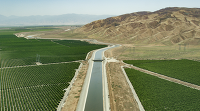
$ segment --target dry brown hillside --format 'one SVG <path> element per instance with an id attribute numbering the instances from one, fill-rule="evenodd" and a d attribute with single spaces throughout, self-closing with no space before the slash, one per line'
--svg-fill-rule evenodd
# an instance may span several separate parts
<path id="1" fill-rule="evenodd" d="M 200 8 L 182 8 L 174 7 L 172 8 L 167 8 L 163 9 L 153 12 L 138 12 L 105 19 L 92 22 L 76 30 L 76 32 L 79 32 L 89 34 L 89 38 L 93 38 L 99 40 L 107 42 L 123 43 L 146 44 L 162 44 L 166 45 L 179 44 L 191 44 L 196 45 L 200 44 Z"/>

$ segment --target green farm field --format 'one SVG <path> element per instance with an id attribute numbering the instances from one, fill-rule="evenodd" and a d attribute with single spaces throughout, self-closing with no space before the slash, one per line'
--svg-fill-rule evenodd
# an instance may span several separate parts
<path id="1" fill-rule="evenodd" d="M 37 56 L 38 55 L 41 57 L 39 58 L 41 63 L 51 63 L 64 62 L 80 60 L 84 60 L 88 52 L 92 50 L 100 48 L 105 47 L 105 45 L 102 45 L 90 44 L 86 42 L 77 41 L 73 40 L 64 40 L 62 41 L 56 40 L 31 39 L 19 38 L 12 34 L 18 32 L 16 31 L 11 31 L 0 31 L 0 54 L 1 60 L 2 62 L 0 63 L 1 67 L 17 66 L 26 65 L 31 65 L 35 64 Z"/>
<path id="2" fill-rule="evenodd" d="M 12 111 L 32 110 L 45 111 L 56 110 L 57 107 L 64 94 L 64 89 L 68 88 L 69 83 L 74 76 L 75 72 L 75 70 L 79 65 L 81 63 L 65 63 L 67 64 L 45 65 L 41 66 L 37 66 L 18 68 L 7 68 L 1 69 L 1 110 L 4 111 L 9 111 L 14 110 Z"/>
<path id="3" fill-rule="evenodd" d="M 200 67 L 200 62 L 191 60 L 184 59 L 182 60 L 125 60 L 124 62 L 129 64 L 133 64 L 133 65 L 150 71 L 154 72 L 174 78 L 187 82 L 198 85 L 200 85 L 200 72 L 199 65 Z"/>
<path id="4" fill-rule="evenodd" d="M 154 110 L 161 111 L 198 111 L 200 108 L 200 94 L 199 90 L 193 89 L 182 85 L 167 81 L 151 75 L 132 69 L 130 69 L 126 68 L 125 70 L 140 100 L 143 106 L 146 111 L 156 111 Z"/>
<path id="5" fill-rule="evenodd" d="M 60 101 L 64 95 L 64 90 L 68 87 L 70 82 L 74 76 L 76 70 L 80 64 L 79 62 L 75 62 L 73 61 L 85 60 L 86 56 L 89 51 L 105 47 L 105 45 L 90 44 L 86 42 L 81 41 L 69 40 L 65 40 L 33 39 L 27 39 L 20 37 L 16 37 L 14 34 L 22 32 L 39 31 L 44 31 L 55 30 L 51 27 L 31 27 L 19 28 L 13 27 L 15 28 L 1 28 L 0 31 L 0 77 L 1 75 L 0 84 L 0 88 L 1 102 L 0 106 L 2 111 L 24 111 L 28 110 L 49 111 L 55 111 Z M 41 63 L 37 66 L 36 62 Z M 50 64 L 52 63 L 58 63 L 56 64 Z M 67 62 L 69 63 L 62 63 Z"/>

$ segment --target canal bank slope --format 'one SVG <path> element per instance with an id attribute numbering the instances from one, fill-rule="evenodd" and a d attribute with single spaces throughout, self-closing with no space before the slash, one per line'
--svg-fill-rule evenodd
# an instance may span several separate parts
<path id="1" fill-rule="evenodd" d="M 124 64 L 113 58 L 116 58 L 113 53 L 113 50 L 115 50 L 115 47 L 104 52 L 102 55 L 103 57 L 104 55 L 107 56 L 102 58 L 106 59 L 103 61 L 103 80 L 107 80 L 108 81 L 103 81 L 104 91 L 105 95 L 110 95 L 108 96 L 103 96 L 104 102 L 105 100 L 107 104 L 104 103 L 104 111 L 110 111 L 108 110 L 115 111 L 120 111 L 122 110 L 127 111 L 131 110 L 132 111 L 139 111 L 139 108 L 137 103 L 134 98 L 130 88 L 127 82 L 121 69 L 121 66 L 125 65 Z M 84 61 L 83 66 L 80 70 L 79 74 L 76 79 L 65 103 L 63 109 L 62 107 L 62 111 L 73 111 L 78 110 L 82 108 L 77 109 L 79 108 L 77 106 L 79 99 L 80 95 L 83 85 L 88 80 L 86 77 L 87 74 L 91 72 L 92 64 L 95 53 L 93 50 L 92 52 L 88 54 L 86 61 Z M 106 92 L 106 89 L 110 89 L 108 90 Z M 89 64 L 90 62 L 90 66 Z"/>
<path id="2" fill-rule="evenodd" d="M 109 93 L 107 84 L 107 80 L 105 72 L 105 63 L 107 63 L 103 61 L 103 62 L 100 60 L 106 60 L 104 57 L 104 51 L 109 49 L 112 48 L 117 47 L 115 46 L 111 46 L 113 47 L 108 47 L 100 49 L 94 52 L 89 64 L 90 64 L 88 70 L 81 93 L 76 111 L 93 110 L 91 109 L 96 108 L 102 111 L 109 111 L 110 107 L 109 98 Z M 97 108 L 98 107 L 100 108 Z"/>
<path id="3" fill-rule="evenodd" d="M 127 81 L 122 70 L 121 71 L 121 66 L 124 66 L 123 62 L 116 60 L 117 59 L 114 53 L 112 52 L 116 49 L 112 49 L 105 51 L 105 55 L 107 59 L 108 63 L 106 65 L 106 72 L 108 80 L 108 84 L 110 99 L 110 105 L 111 111 L 140 111 L 138 104 L 135 98 L 134 97 L 132 92 L 130 86 L 129 86 Z"/>
<path id="4" fill-rule="evenodd" d="M 102 72 L 107 72 L 108 85 L 110 98 L 111 111 L 117 111 L 122 109 L 123 110 L 128 110 L 137 111 L 138 107 L 136 102 L 134 102 L 133 94 L 132 96 L 129 89 L 130 89 L 123 78 L 123 76 L 120 71 L 121 68 L 119 63 L 115 61 L 111 61 L 109 60 L 109 63 L 106 64 L 106 70 Z M 89 60 L 92 56 L 93 51 L 90 52 L 92 53 L 89 53 L 85 61 L 81 62 L 83 63 L 83 65 L 80 70 L 78 75 L 73 84 L 67 98 L 66 99 L 65 103 L 62 108 L 62 111 L 75 111 L 77 106 L 82 88 L 86 75 L 86 74 L 88 71 L 89 64 Z M 109 59 L 112 58 L 112 57 L 116 58 L 114 53 L 113 55 L 112 51 L 115 49 L 111 49 L 105 52 L 105 56 Z M 87 39 L 89 40 L 84 40 L 92 43 L 101 44 L 103 43 L 98 42 L 95 40 L 91 40 Z M 115 87 L 122 87 L 121 90 L 119 90 Z M 67 39 L 61 38 L 63 39 L 61 40 L 69 40 Z M 75 39 L 78 40 L 83 40 L 81 39 Z M 60 39 L 58 38 L 53 38 L 56 39 Z M 42 38 L 41 38 L 39 39 L 44 39 Z M 52 38 L 51 38 L 49 39 L 54 39 Z M 107 43 L 106 43 L 104 44 L 109 44 Z"/>

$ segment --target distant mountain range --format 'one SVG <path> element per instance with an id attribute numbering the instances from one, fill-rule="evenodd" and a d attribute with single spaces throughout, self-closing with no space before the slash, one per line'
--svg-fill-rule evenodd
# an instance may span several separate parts
<path id="1" fill-rule="evenodd" d="M 87 37 L 91 38 L 106 42 L 133 44 L 160 44 L 164 45 L 183 44 L 200 45 L 200 8 L 190 8 L 172 7 L 168 7 L 170 8 L 166 8 L 153 12 L 137 12 L 118 16 L 92 22 L 76 30 L 76 32 L 80 33 L 84 33 L 90 35 Z"/>
<path id="2" fill-rule="evenodd" d="M 77 14 L 66 14 L 62 15 L 57 15 L 51 16 L 53 15 L 39 16 L 11 16 L 7 17 L 2 15 L 0 15 L 0 26 L 20 26 L 37 25 L 83 25 L 91 22 L 96 20 L 103 19 L 114 16 L 115 15 L 95 15 Z"/>

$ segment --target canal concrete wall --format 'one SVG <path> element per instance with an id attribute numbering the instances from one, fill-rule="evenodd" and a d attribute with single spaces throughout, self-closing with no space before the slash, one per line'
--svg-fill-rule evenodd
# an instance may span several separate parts
<path id="1" fill-rule="evenodd" d="M 89 61 L 89 66 L 86 77 L 84 81 L 84 82 L 80 96 L 79 101 L 77 106 L 76 111 L 84 111 L 87 97 L 88 90 L 91 76 L 93 66 L 95 55 L 97 51 L 105 49 L 105 52 L 107 48 L 113 48 L 114 46 L 110 47 L 108 47 L 100 49 L 97 50 L 93 52 L 91 59 Z M 102 56 L 102 60 L 105 59 L 102 63 L 102 76 L 103 82 L 102 80 L 103 90 L 103 107 L 104 111 L 110 111 L 110 103 L 109 96 L 108 85 L 106 73 L 106 69 L 105 66 L 107 61 L 104 55 L 104 51 L 103 50 Z"/>
<path id="2" fill-rule="evenodd" d="M 76 110 L 77 111 L 84 111 L 85 107 L 86 100 L 88 91 L 89 84 L 91 76 L 91 74 L 93 66 L 93 61 L 92 60 L 94 59 L 96 51 L 94 51 L 92 55 L 92 56 L 89 61 L 89 65 L 86 76 L 84 82 L 81 93 L 79 99 L 78 104 Z"/>

